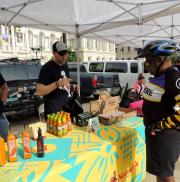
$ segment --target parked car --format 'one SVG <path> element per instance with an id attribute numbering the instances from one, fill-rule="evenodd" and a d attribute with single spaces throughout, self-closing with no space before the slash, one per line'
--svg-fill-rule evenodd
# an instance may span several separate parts
<path id="1" fill-rule="evenodd" d="M 119 78 L 117 73 L 112 74 L 94 73 L 88 73 L 88 72 L 84 64 L 82 63 L 79 64 L 80 68 L 80 87 L 81 97 L 84 97 L 92 95 L 96 98 L 99 96 L 100 92 L 104 90 L 108 90 L 111 94 L 112 95 L 120 95 L 121 93 L 121 88 L 119 82 Z M 75 63 L 68 63 L 69 70 L 70 74 L 70 76 L 73 80 L 77 82 L 77 64 Z"/>
<path id="2" fill-rule="evenodd" d="M 104 73 L 104 75 L 109 75 L 118 74 L 121 87 L 124 88 L 128 82 L 128 86 L 131 87 L 133 82 L 137 81 L 138 75 L 139 73 L 143 73 L 145 77 L 145 79 L 148 79 L 150 76 L 146 67 L 145 68 L 144 60 L 108 60 L 106 61 L 95 61 L 85 62 L 84 64 L 86 67 L 89 73 Z"/>
<path id="3" fill-rule="evenodd" d="M 5 79 L 7 83 L 9 90 L 9 96 L 5 105 L 4 111 L 4 115 L 9 116 L 21 114 L 25 114 L 29 112 L 33 112 L 37 111 L 38 106 L 43 102 L 43 98 L 37 96 L 36 93 L 36 84 L 41 66 L 41 64 L 37 63 L 28 62 L 24 63 L 21 61 L 17 61 L 5 60 L 0 62 L 0 71 Z"/>

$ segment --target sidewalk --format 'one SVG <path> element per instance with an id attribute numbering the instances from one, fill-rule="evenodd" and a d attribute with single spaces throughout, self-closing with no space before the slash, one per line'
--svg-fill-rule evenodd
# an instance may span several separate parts
<path id="1" fill-rule="evenodd" d="M 176 164 L 175 173 L 175 180 L 176 182 L 180 182 L 180 158 Z M 142 182 L 156 182 L 156 178 L 152 175 L 147 173 L 146 176 L 145 180 Z"/>

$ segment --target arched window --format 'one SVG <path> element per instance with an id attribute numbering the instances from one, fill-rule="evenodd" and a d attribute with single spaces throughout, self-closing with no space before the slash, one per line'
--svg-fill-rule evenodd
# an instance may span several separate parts
<path id="1" fill-rule="evenodd" d="M 39 44 L 40 48 L 44 48 L 45 46 L 45 37 L 44 33 L 40 32 L 39 37 Z"/>
<path id="2" fill-rule="evenodd" d="M 99 50 L 100 48 L 100 40 L 96 40 L 96 49 Z"/>
<path id="3" fill-rule="evenodd" d="M 50 44 L 51 48 L 52 46 L 56 41 L 56 38 L 54 34 L 51 34 L 50 37 Z"/>
<path id="4" fill-rule="evenodd" d="M 102 41 L 102 50 L 105 51 L 107 50 L 107 45 L 105 41 Z"/>
<path id="5" fill-rule="evenodd" d="M 33 47 L 33 33 L 30 31 L 28 31 L 29 46 L 32 47 Z"/>
<path id="6" fill-rule="evenodd" d="M 34 35 L 33 38 L 33 47 L 38 48 L 39 46 L 38 35 Z"/>
<path id="7" fill-rule="evenodd" d="M 88 49 L 92 49 L 93 47 L 93 40 L 91 39 L 87 39 L 87 47 Z"/>
<path id="8" fill-rule="evenodd" d="M 45 37 L 45 48 L 49 48 L 50 47 L 49 42 L 49 37 Z"/>

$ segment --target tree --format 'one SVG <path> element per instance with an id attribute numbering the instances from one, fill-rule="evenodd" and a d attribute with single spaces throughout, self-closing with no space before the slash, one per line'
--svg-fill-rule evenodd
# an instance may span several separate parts
<path id="1" fill-rule="evenodd" d="M 68 49 L 68 61 L 71 62 L 77 62 L 77 57 L 75 53 L 75 51 L 74 53 L 70 47 Z"/>

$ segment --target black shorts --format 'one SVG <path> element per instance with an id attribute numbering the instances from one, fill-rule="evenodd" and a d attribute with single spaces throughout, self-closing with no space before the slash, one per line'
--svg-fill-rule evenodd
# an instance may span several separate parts
<path id="1" fill-rule="evenodd" d="M 146 166 L 146 171 L 154 175 L 162 177 L 166 177 L 173 176 L 174 174 L 175 164 L 179 157 L 180 153 L 180 130 L 170 129 L 164 130 L 160 132 L 155 136 L 151 135 L 149 130 L 146 127 L 146 159 L 147 157 Z"/>

